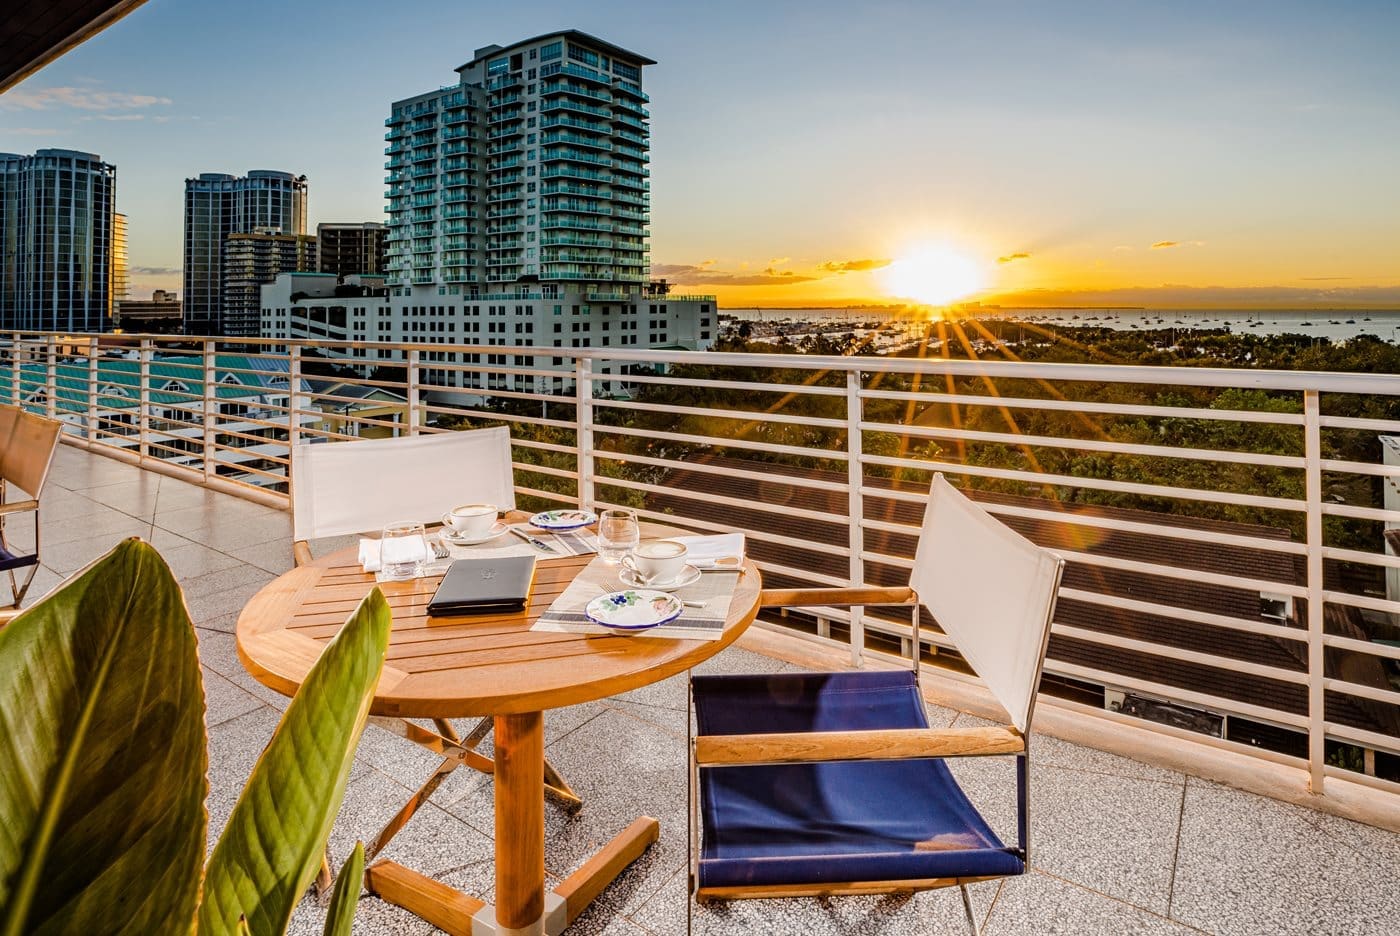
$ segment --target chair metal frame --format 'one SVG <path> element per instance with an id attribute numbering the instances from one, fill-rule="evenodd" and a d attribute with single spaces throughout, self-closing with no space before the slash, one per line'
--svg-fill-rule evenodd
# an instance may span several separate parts
<path id="1" fill-rule="evenodd" d="M 33 562 L 28 565 L 22 583 L 17 575 L 18 566 L 7 570 L 12 598 L 9 606 L 17 607 L 26 595 L 39 569 L 41 544 L 40 505 L 43 490 L 62 432 L 62 423 L 29 413 L 16 406 L 0 404 L 0 549 L 11 554 L 6 528 L 12 517 L 25 512 L 32 514 L 34 530 Z M 10 487 L 22 490 L 29 497 L 25 500 L 8 501 Z"/>
<path id="2" fill-rule="evenodd" d="M 959 756 L 1015 756 L 1018 806 L 1016 854 L 1027 869 L 1030 861 L 1030 782 L 1031 730 L 1037 698 L 1035 691 L 1030 695 L 1024 732 L 1011 726 L 969 729 L 895 729 L 837 732 L 810 732 L 791 736 L 771 734 L 713 736 L 713 742 L 695 734 L 693 676 L 687 673 L 687 738 L 688 762 L 687 795 L 687 841 L 688 869 L 687 932 L 691 931 L 693 903 L 724 899 L 911 893 L 957 885 L 973 936 L 980 933 L 967 885 L 1008 875 L 822 885 L 762 885 L 705 889 L 699 887 L 699 784 L 701 767 L 828 761 L 936 758 Z M 761 609 L 808 607 L 913 606 L 911 633 L 911 664 L 915 685 L 919 686 L 922 645 L 920 630 L 921 604 L 915 589 L 907 587 L 860 587 L 764 590 L 759 597 Z M 1053 588 L 1044 620 L 1033 685 L 1039 687 L 1065 561 L 1056 555 Z M 773 748 L 782 748 L 790 741 L 795 742 L 788 751 L 775 754 Z"/>

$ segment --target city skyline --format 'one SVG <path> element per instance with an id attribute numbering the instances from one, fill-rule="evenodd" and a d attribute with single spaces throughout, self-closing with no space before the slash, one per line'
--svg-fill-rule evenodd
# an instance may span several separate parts
<path id="1" fill-rule="evenodd" d="M 719 296 L 726 306 L 788 306 L 969 298 L 1011 304 L 1214 306 L 1400 305 L 1400 199 L 1388 170 L 1400 140 L 1400 106 L 1388 98 L 1400 71 L 1384 45 L 1400 23 L 1400 11 L 1383 4 L 1353 3 L 1318 11 L 1301 5 L 1147 8 L 1078 4 L 1057 7 L 884 3 L 865 8 L 858 19 L 832 5 L 713 6 L 703 16 L 627 3 L 598 4 L 585 13 L 548 2 L 473 20 L 473 28 L 397 31 L 366 5 L 299 4 L 279 15 L 277 35 L 260 28 L 268 2 L 217 11 L 156 0 L 0 97 L 0 151 L 59 147 L 99 153 L 121 171 L 117 209 L 129 216 L 131 295 L 180 286 L 181 186 L 186 176 L 272 167 L 309 176 L 309 223 L 384 221 L 383 106 L 436 83 L 487 42 L 571 27 L 600 34 L 658 60 L 647 81 L 655 102 L 652 275 Z M 249 69 L 237 56 L 249 50 L 300 72 L 293 85 L 278 69 Z M 428 2 L 414 7 L 415 21 L 452 16 L 453 6 Z"/>

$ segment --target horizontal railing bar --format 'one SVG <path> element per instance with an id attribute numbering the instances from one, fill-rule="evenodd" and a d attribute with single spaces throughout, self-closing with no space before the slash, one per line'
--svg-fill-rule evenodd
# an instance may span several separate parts
<path id="1" fill-rule="evenodd" d="M 1172 566 L 1097 554 L 1055 548 L 1057 554 L 1069 561 L 1088 566 L 1134 572 L 1182 581 L 1205 583 L 1251 591 L 1268 592 L 1287 595 L 1296 598 L 1306 598 L 1308 594 L 1306 587 L 1283 582 L 1210 572 L 1205 570 Z"/>
<path id="2" fill-rule="evenodd" d="M 685 517 L 599 500 L 599 505 L 634 510 L 640 518 L 652 519 L 660 523 L 681 524 L 717 533 L 742 532 L 748 538 L 781 545 L 788 545 L 839 556 L 846 555 L 848 551 L 846 547 L 836 547 L 812 543 L 763 531 L 756 531 L 749 528 L 714 523 L 690 517 Z M 794 574 L 814 577 L 820 574 L 807 570 L 794 570 Z M 846 583 L 846 579 L 836 579 L 841 583 Z"/>
<path id="3" fill-rule="evenodd" d="M 1322 595 L 1325 602 L 1362 609 L 1377 611 L 1389 614 L 1400 614 L 1400 601 L 1394 601 L 1332 590 L 1323 590 Z"/>
<path id="4" fill-rule="evenodd" d="M 1036 436 L 917 425 L 898 425 L 863 421 L 858 425 L 862 431 L 969 442 L 1011 445 L 1021 447 L 1054 448 L 1146 457 L 1261 465 L 1289 469 L 1302 469 L 1305 460 L 1299 456 L 1280 456 L 1240 451 L 1185 448 L 1046 436 Z"/>
<path id="5" fill-rule="evenodd" d="M 1325 472 L 1346 473 L 1380 477 L 1400 477 L 1400 465 L 1392 465 L 1376 464 L 1330 459 L 1323 459 L 1320 464 L 1321 470 Z"/>
<path id="6" fill-rule="evenodd" d="M 821 449 L 779 444 L 754 442 L 721 437 L 699 436 L 690 434 L 649 430 L 593 423 L 588 427 L 596 432 L 652 439 L 663 439 L 690 444 L 794 455 L 802 457 L 820 457 L 844 461 L 848 458 L 845 451 Z"/>
<path id="7" fill-rule="evenodd" d="M 1037 485 L 1090 489 L 1184 500 L 1304 513 L 1307 501 L 1229 492 L 1214 492 L 1201 489 L 1169 487 L 1147 484 L 979 466 L 939 461 L 926 461 L 890 456 L 861 455 L 861 463 L 1015 481 L 1021 481 Z M 896 492 L 863 487 L 861 493 L 884 497 L 896 497 Z M 926 496 L 913 494 L 913 499 L 924 501 Z"/>
<path id="8" fill-rule="evenodd" d="M 1050 398 L 1046 399 L 1021 398 L 971 394 L 921 391 L 900 391 L 871 389 L 858 392 L 861 399 L 904 401 L 1020 409 L 1033 409 L 1088 414 L 1138 416 L 1290 425 L 1303 426 L 1303 416 L 1299 413 L 1282 413 L 1252 410 L 1222 410 L 1194 407 L 1175 407 L 1146 404 L 1142 405 L 1120 404 Z"/>
<path id="9" fill-rule="evenodd" d="M 594 408 L 603 407 L 627 410 L 666 413 L 689 416 L 697 416 L 740 421 L 767 422 L 816 426 L 827 428 L 846 428 L 847 424 L 845 420 L 753 411 L 733 410 L 688 406 L 676 406 L 603 399 L 599 398 L 593 401 Z"/>
<path id="10" fill-rule="evenodd" d="M 628 375 L 624 378 L 627 383 L 651 384 L 666 386 L 682 386 L 706 389 L 724 389 L 758 393 L 795 393 L 809 395 L 845 396 L 846 388 L 815 385 L 762 382 L 752 382 L 718 379 L 685 378 L 672 376 Z M 592 380 L 597 381 L 612 379 L 610 375 L 592 374 Z"/>
<path id="11" fill-rule="evenodd" d="M 1322 639 L 1324 646 L 1353 651 L 1377 657 L 1400 661 L 1400 646 L 1394 646 L 1332 634 L 1324 634 Z"/>
<path id="12" fill-rule="evenodd" d="M 1309 678 L 1306 672 L 1279 668 L 1231 657 L 1224 657 L 1159 643 L 1120 636 L 1057 623 L 1052 628 L 1052 633 L 1092 643 L 1097 645 L 1135 651 L 1170 659 L 1259 676 L 1298 685 L 1307 685 Z"/>
<path id="13" fill-rule="evenodd" d="M 693 500 L 700 500 L 707 504 L 719 504 L 762 511 L 767 505 L 744 498 L 721 495 L 711 491 L 692 491 L 655 484 L 599 475 L 595 475 L 595 483 Z M 779 509 L 783 515 L 834 524 L 845 525 L 847 518 L 842 515 L 784 505 Z M 820 545 L 812 541 L 802 541 L 811 546 Z"/>
<path id="14" fill-rule="evenodd" d="M 525 494 L 538 497 L 549 500 L 567 503 L 577 503 L 577 495 L 546 491 L 517 484 L 515 487 L 517 494 Z"/>
<path id="15" fill-rule="evenodd" d="M 1237 546 L 1294 555 L 1306 555 L 1306 545 L 1288 540 L 1220 533 L 1216 531 L 1124 520 L 1088 513 L 1036 509 L 1019 505 L 998 503 L 993 501 L 978 501 L 979 506 L 993 515 L 1045 520 L 1050 522 L 1083 526 L 1101 530 L 1137 533 L 1192 542 Z M 920 528 L 916 525 L 877 520 L 866 517 L 861 524 L 867 528 L 917 536 Z M 926 495 L 918 495 L 918 499 L 926 500 Z M 1400 567 L 1400 556 L 1395 563 Z"/>
<path id="16" fill-rule="evenodd" d="M 1320 508 L 1323 515 L 1345 517 L 1353 519 L 1380 521 L 1400 521 L 1400 510 L 1390 510 L 1378 508 L 1370 508 L 1345 504 L 1323 502 Z"/>
<path id="17" fill-rule="evenodd" d="M 1400 421 L 1386 419 L 1334 416 L 1322 415 L 1320 419 L 1321 428 L 1351 429 L 1384 434 L 1400 434 Z M 1319 374 L 1324 377 L 1329 375 Z M 1323 392 L 1327 392 L 1324 387 Z"/>
<path id="18" fill-rule="evenodd" d="M 1110 596 L 1062 586 L 1059 593 L 1061 599 L 1067 598 L 1096 606 L 1137 612 L 1170 619 L 1176 619 L 1261 636 L 1306 643 L 1308 639 L 1308 633 L 1305 629 L 1238 618 L 1198 610 L 1167 605 L 1119 596 Z"/>
<path id="19" fill-rule="evenodd" d="M 552 467 L 554 466 L 539 465 L 522 462 L 513 462 L 513 468 L 517 471 L 559 477 L 576 480 L 579 476 L 577 471 Z"/>
<path id="20" fill-rule="evenodd" d="M 777 484 L 786 484 L 813 490 L 846 493 L 847 487 L 844 483 L 823 481 L 799 476 L 734 468 L 727 465 L 717 465 L 704 462 L 693 462 L 659 458 L 629 453 L 594 448 L 588 453 L 600 458 L 623 462 L 708 474 L 717 474 L 735 478 L 742 478 Z"/>
<path id="21" fill-rule="evenodd" d="M 1198 692 L 1121 674 L 1112 674 L 1048 658 L 1044 670 L 1055 675 L 1126 689 L 1131 689 L 1161 699 L 1185 703 L 1205 708 L 1212 711 L 1241 716 L 1294 728 L 1306 729 L 1308 725 L 1307 717 L 1205 693 Z"/>
<path id="22" fill-rule="evenodd" d="M 1341 679 L 1328 677 L 1323 680 L 1324 689 L 1391 705 L 1400 705 L 1400 692 L 1356 683 Z"/>
<path id="23" fill-rule="evenodd" d="M 1322 554 L 1324 558 L 1338 561 L 1369 565 L 1387 568 L 1400 568 L 1400 556 L 1393 556 L 1381 553 L 1373 553 L 1336 547 L 1323 547 Z"/>
<path id="24" fill-rule="evenodd" d="M 1327 721 L 1325 727 L 1327 734 L 1332 738 L 1373 748 L 1393 754 L 1400 754 L 1400 738 L 1393 736 Z M 1345 776 L 1358 776 L 1350 772 L 1345 772 Z"/>

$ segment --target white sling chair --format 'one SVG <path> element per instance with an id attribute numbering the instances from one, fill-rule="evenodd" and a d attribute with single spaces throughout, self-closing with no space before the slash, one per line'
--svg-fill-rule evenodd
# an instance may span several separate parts
<path id="1" fill-rule="evenodd" d="M 452 507 L 466 503 L 492 503 L 505 512 L 516 508 L 509 428 L 493 428 L 415 436 L 330 443 L 305 443 L 292 447 L 293 546 L 299 566 L 310 560 L 309 540 L 376 531 L 395 521 L 437 522 Z"/>

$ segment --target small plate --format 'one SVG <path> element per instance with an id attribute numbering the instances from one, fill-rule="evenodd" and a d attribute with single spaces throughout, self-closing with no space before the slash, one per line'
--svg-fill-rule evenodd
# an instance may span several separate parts
<path id="1" fill-rule="evenodd" d="M 477 538 L 464 537 L 446 528 L 440 532 L 441 539 L 446 543 L 458 546 L 469 546 L 487 542 L 499 537 L 508 531 L 509 525 L 504 522 L 498 521 L 491 528 L 485 536 Z"/>
<path id="2" fill-rule="evenodd" d="M 529 520 L 530 525 L 545 530 L 557 531 L 577 529 L 595 523 L 597 519 L 596 515 L 589 511 L 573 509 L 540 512 L 532 516 Z"/>
<path id="3" fill-rule="evenodd" d="M 685 565 L 679 575 L 673 580 L 664 582 L 656 581 L 650 581 L 643 583 L 634 571 L 625 567 L 620 570 L 619 578 L 622 584 L 630 588 L 644 588 L 670 592 L 693 584 L 701 578 L 701 570 L 691 565 Z"/>
<path id="4" fill-rule="evenodd" d="M 682 600 L 667 592 L 649 589 L 629 589 L 597 596 L 589 602 L 584 611 L 586 617 L 598 624 L 620 632 L 631 632 L 642 631 L 662 625 L 679 617 L 684 609 Z"/>

